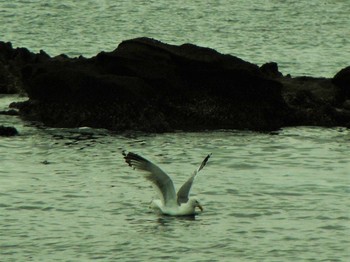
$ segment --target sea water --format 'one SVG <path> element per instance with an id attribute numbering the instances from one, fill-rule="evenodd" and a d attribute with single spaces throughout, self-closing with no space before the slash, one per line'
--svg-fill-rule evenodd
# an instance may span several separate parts
<path id="1" fill-rule="evenodd" d="M 119 134 L 85 127 L 77 129 L 60 129 L 44 127 L 39 123 L 24 121 L 18 117 L 0 115 L 0 124 L 18 128 L 19 136 L 0 139 L 0 261 L 258 261 L 350 261 L 350 181 L 349 174 L 350 130 L 343 128 L 300 127 L 283 129 L 273 133 L 263 133 L 223 130 L 194 133 L 181 132 L 160 134 L 128 133 Z M 179 44 L 187 42 L 214 48 L 221 52 L 232 54 L 259 65 L 270 60 L 278 62 L 283 73 L 331 77 L 342 68 L 349 65 L 349 23 L 350 2 L 346 0 L 294 1 L 115 1 L 25 1 L 0 1 L 0 40 L 12 42 L 15 47 L 24 46 L 35 52 L 43 49 L 51 55 L 65 53 L 71 56 L 92 56 L 103 50 L 112 51 L 122 40 L 142 36 L 153 37 L 168 43 Z M 156 192 L 144 178 L 142 173 L 130 168 L 124 161 L 121 153 L 124 149 L 138 153 L 157 164 L 171 176 L 178 189 L 208 153 L 213 153 L 207 165 L 196 178 L 191 193 L 199 199 L 205 211 L 194 218 L 176 218 L 161 216 L 148 208 L 151 200 L 158 197 Z M 6 109 L 11 102 L 27 99 L 19 96 L 0 96 L 0 110 Z"/>
<path id="2" fill-rule="evenodd" d="M 272 134 L 228 130 L 193 133 L 182 132 L 159 134 L 130 133 L 118 134 L 89 128 L 65 129 L 41 127 L 12 116 L 0 116 L 2 123 L 15 126 L 19 130 L 20 136 L 0 139 L 0 261 L 242 261 L 349 261 L 350 257 L 350 188 L 349 171 L 350 133 L 349 129 L 310 127 L 286 128 Z M 150 201 L 158 197 L 156 192 L 140 172 L 132 169 L 124 162 L 122 155 L 124 149 L 140 154 L 157 164 L 172 177 L 177 188 L 190 176 L 208 153 L 213 153 L 207 165 L 198 175 L 192 189 L 192 194 L 198 197 L 205 211 L 194 218 L 177 218 L 161 216 L 149 209 Z M 7 101 L 8 97 L 0 99 Z"/>
<path id="3" fill-rule="evenodd" d="M 203 0 L 184 1 L 174 0 L 161 1 L 95 0 L 75 1 L 71 0 L 53 1 L 29 0 L 0 0 L 0 40 L 12 42 L 14 46 L 27 47 L 35 53 L 42 49 L 53 56 L 63 53 L 73 56 L 92 56 L 103 50 L 113 51 L 121 41 L 140 36 L 152 37 L 168 43 L 179 44 L 187 42 L 213 48 L 220 52 L 235 55 L 252 63 L 261 64 L 272 61 L 277 61 L 283 74 L 331 77 L 341 69 L 349 65 L 350 59 L 350 1 L 346 0 L 291 0 L 287 1 L 269 0 L 260 1 L 252 0 L 217 0 L 213 1 Z"/>

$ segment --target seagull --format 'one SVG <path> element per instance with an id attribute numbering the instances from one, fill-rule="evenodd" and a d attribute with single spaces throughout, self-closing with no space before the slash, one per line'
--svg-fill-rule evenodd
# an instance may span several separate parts
<path id="1" fill-rule="evenodd" d="M 193 197 L 189 197 L 190 190 L 195 177 L 199 171 L 203 169 L 211 155 L 210 153 L 205 157 L 201 164 L 181 187 L 176 194 L 173 182 L 167 174 L 156 165 L 137 154 L 129 152 L 122 151 L 126 163 L 134 169 L 137 169 L 145 172 L 145 178 L 153 184 L 159 193 L 160 199 L 154 200 L 152 202 L 152 207 L 160 210 L 162 214 L 172 216 L 193 216 L 198 214 L 195 210 L 197 206 L 203 212 L 203 208 L 197 199 Z"/>

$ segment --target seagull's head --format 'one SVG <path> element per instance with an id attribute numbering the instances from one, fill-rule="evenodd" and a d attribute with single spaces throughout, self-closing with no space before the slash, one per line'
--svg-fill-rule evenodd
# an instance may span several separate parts
<path id="1" fill-rule="evenodd" d="M 202 206 L 196 198 L 192 198 L 189 200 L 190 204 L 193 208 L 194 210 L 197 206 L 202 212 L 204 210 Z"/>

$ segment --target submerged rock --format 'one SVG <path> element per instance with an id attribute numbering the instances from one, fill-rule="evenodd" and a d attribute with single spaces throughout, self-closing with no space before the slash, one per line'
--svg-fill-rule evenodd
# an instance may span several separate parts
<path id="1" fill-rule="evenodd" d="M 12 127 L 8 127 L 6 126 L 0 125 L 0 136 L 13 136 L 18 135 L 18 130 L 17 132 L 16 128 Z"/>
<path id="2" fill-rule="evenodd" d="M 261 67 L 230 55 L 221 54 L 212 49 L 186 44 L 178 46 L 166 44 L 150 38 L 138 38 L 122 42 L 113 52 L 102 52 L 91 58 L 71 58 L 64 56 L 51 58 L 44 54 L 27 54 L 29 60 L 20 59 L 21 87 L 29 96 L 29 101 L 17 104 L 22 116 L 42 122 L 49 126 L 68 127 L 89 126 L 119 131 L 136 130 L 151 132 L 160 132 L 176 130 L 235 129 L 246 129 L 264 131 L 275 130 L 284 126 L 301 125 L 320 125 L 325 126 L 348 125 L 347 109 L 343 108 L 344 101 L 340 101 L 339 95 L 344 89 L 336 77 L 332 79 L 304 77 L 295 78 L 284 76 L 279 72 L 277 63 L 271 62 Z"/>

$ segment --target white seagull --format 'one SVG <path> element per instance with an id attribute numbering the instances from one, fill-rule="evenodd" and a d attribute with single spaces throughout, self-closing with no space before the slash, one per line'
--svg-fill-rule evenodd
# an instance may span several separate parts
<path id="1" fill-rule="evenodd" d="M 196 215 L 196 206 L 203 212 L 203 208 L 200 204 L 197 199 L 188 196 L 194 179 L 197 174 L 206 164 L 211 155 L 212 154 L 207 155 L 198 168 L 181 187 L 176 195 L 173 182 L 169 176 L 156 165 L 135 153 L 123 151 L 124 158 L 127 164 L 134 169 L 145 171 L 145 176 L 147 180 L 151 181 L 158 191 L 159 192 L 160 200 L 152 200 L 152 206 L 159 209 L 163 214 L 173 216 L 189 216 Z"/>

